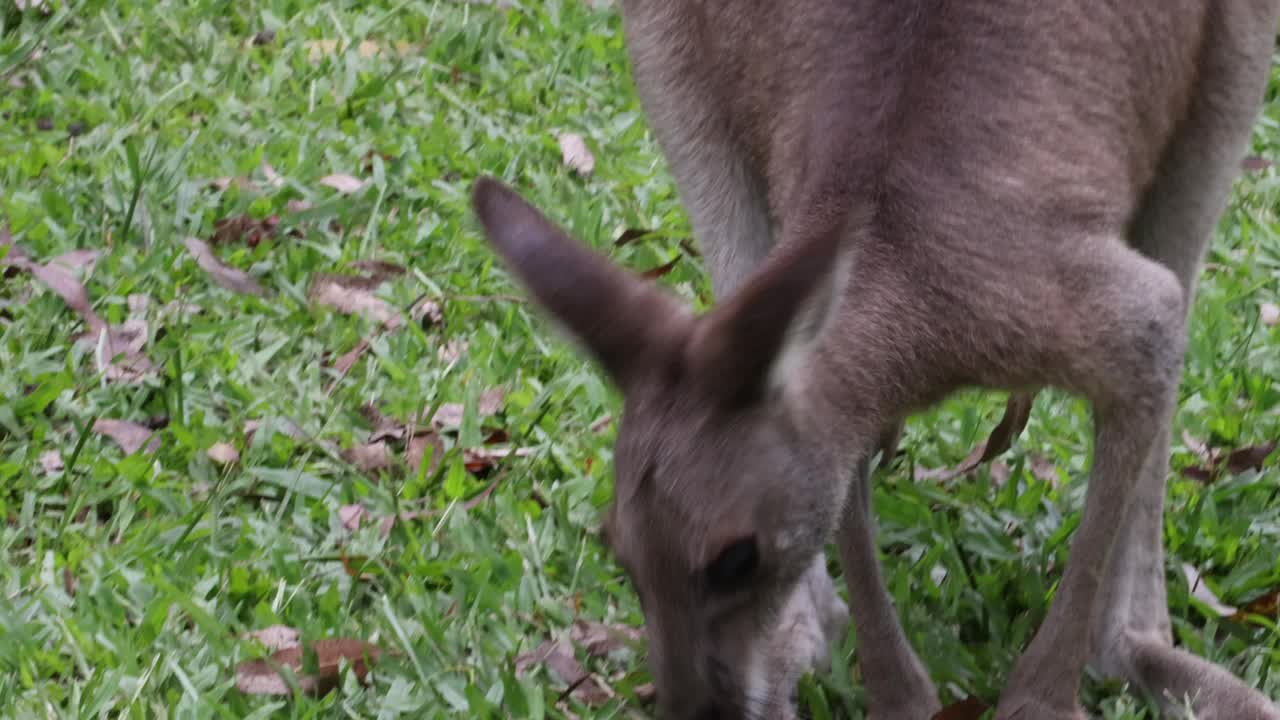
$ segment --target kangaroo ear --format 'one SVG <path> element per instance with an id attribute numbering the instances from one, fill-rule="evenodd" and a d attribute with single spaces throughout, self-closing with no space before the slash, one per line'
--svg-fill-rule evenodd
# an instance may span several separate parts
<path id="1" fill-rule="evenodd" d="M 687 351 L 687 362 L 702 383 L 724 402 L 735 405 L 760 402 L 803 372 L 822 335 L 838 311 L 849 272 L 847 253 L 841 252 L 842 232 L 832 231 L 809 242 L 792 244 L 777 251 L 749 281 L 697 325 Z"/>
<path id="2" fill-rule="evenodd" d="M 667 362 L 678 356 L 693 322 L 689 311 L 655 284 L 632 275 L 564 233 L 514 191 L 492 178 L 481 178 L 473 184 L 473 205 L 488 239 L 521 284 L 576 340 L 586 347 L 624 392 L 632 380 L 656 363 Z"/>

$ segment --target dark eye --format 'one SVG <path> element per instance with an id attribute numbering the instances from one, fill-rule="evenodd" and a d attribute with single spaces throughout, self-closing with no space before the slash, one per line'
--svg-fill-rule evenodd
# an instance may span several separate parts
<path id="1" fill-rule="evenodd" d="M 705 570 L 706 576 L 711 589 L 718 591 L 726 591 L 734 589 L 750 577 L 760 563 L 755 537 L 748 537 L 734 542 L 727 546 Z"/>

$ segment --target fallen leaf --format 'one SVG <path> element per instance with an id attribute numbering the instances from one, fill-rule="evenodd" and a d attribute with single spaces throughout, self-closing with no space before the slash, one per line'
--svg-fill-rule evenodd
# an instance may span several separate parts
<path id="1" fill-rule="evenodd" d="M 644 271 L 640 273 L 642 277 L 649 279 L 658 279 L 670 273 L 680 261 L 681 256 L 677 255 L 674 259 L 664 264 Z"/>
<path id="2" fill-rule="evenodd" d="M 997 486 L 1002 486 L 1008 481 L 1011 476 L 1011 469 L 1008 464 L 999 460 L 995 460 L 989 466 L 989 472 L 992 482 Z"/>
<path id="3" fill-rule="evenodd" d="M 445 450 L 442 440 L 434 433 L 415 434 L 409 441 L 406 450 L 406 460 L 414 474 L 420 473 L 420 467 L 429 447 L 431 452 L 426 473 L 433 473 L 440 463 Z"/>
<path id="4" fill-rule="evenodd" d="M 391 278 L 404 275 L 407 271 L 404 267 L 387 261 L 366 259 L 352 262 L 350 267 L 360 270 L 372 279 L 381 282 Z"/>
<path id="5" fill-rule="evenodd" d="M 637 701 L 644 704 L 649 704 L 654 702 L 657 697 L 656 686 L 650 682 L 646 682 L 633 688 L 634 695 Z"/>
<path id="6" fill-rule="evenodd" d="M 390 449 L 385 441 L 379 441 L 368 444 L 354 446 L 342 452 L 342 457 L 363 472 L 373 474 L 385 470 L 394 466 L 394 459 Z"/>
<path id="7" fill-rule="evenodd" d="M 309 297 L 313 302 L 330 307 L 344 314 L 358 314 L 377 322 L 389 329 L 399 327 L 403 322 L 400 313 L 391 305 L 373 294 L 373 289 L 377 287 L 378 283 L 367 278 L 320 273 L 314 278 L 309 291 Z"/>
<path id="8" fill-rule="evenodd" d="M 1044 456 L 1038 454 L 1034 454 L 1029 457 L 1028 465 L 1033 477 L 1043 482 L 1056 486 L 1060 481 L 1060 477 L 1055 464 L 1050 460 Z"/>
<path id="9" fill-rule="evenodd" d="M 64 468 L 64 462 L 58 451 L 54 450 L 49 450 L 42 453 L 39 458 L 39 463 L 41 467 L 46 474 L 51 474 L 61 472 Z"/>
<path id="10" fill-rule="evenodd" d="M 1262 471 L 1266 461 L 1280 444 L 1274 441 L 1237 448 L 1228 452 L 1220 448 L 1211 447 L 1184 431 L 1182 437 L 1184 444 L 1199 460 L 1199 464 L 1186 467 L 1180 471 L 1183 476 L 1208 484 L 1213 482 L 1225 470 L 1228 474 L 1237 475 L 1251 470 Z"/>
<path id="11" fill-rule="evenodd" d="M 78 314 L 91 329 L 102 328 L 105 324 L 92 308 L 87 292 L 83 286 L 65 266 L 50 264 L 32 264 L 27 264 L 26 268 L 34 277 L 60 297 L 69 308 Z"/>
<path id="12" fill-rule="evenodd" d="M 971 695 L 962 700 L 945 707 L 933 715 L 932 720 L 978 720 L 990 707 L 981 700 Z"/>
<path id="13" fill-rule="evenodd" d="M 509 456 L 528 457 L 534 453 L 533 448 L 500 448 L 484 447 L 463 449 L 464 465 L 469 472 L 478 475 L 482 475 L 493 469 L 500 460 Z"/>
<path id="14" fill-rule="evenodd" d="M 309 40 L 303 44 L 308 50 L 309 61 L 314 63 L 347 50 L 350 45 L 346 42 L 341 42 L 335 39 Z M 363 40 L 357 46 L 357 51 L 360 57 L 367 59 L 390 53 L 382 44 L 372 40 Z M 404 41 L 398 41 L 392 45 L 393 52 L 405 57 L 416 51 L 416 47 L 412 44 Z"/>
<path id="15" fill-rule="evenodd" d="M 552 675 L 567 685 L 567 693 L 580 702 L 592 707 L 597 707 L 606 703 L 611 699 L 611 695 L 584 669 L 574 656 L 572 643 L 566 640 L 547 640 L 540 644 L 533 652 L 520 655 L 515 660 L 515 671 L 518 676 L 525 674 L 535 667 L 540 666 L 546 667 Z"/>
<path id="16" fill-rule="evenodd" d="M 343 194 L 352 194 L 360 190 L 364 185 L 363 181 L 350 175 L 338 173 L 327 175 L 320 179 L 320 184 L 331 188 Z"/>
<path id="17" fill-rule="evenodd" d="M 951 469 L 916 469 L 916 478 L 922 480 L 949 480 L 971 472 L 984 462 L 991 461 L 1011 448 L 1013 442 L 1025 428 L 1037 393 L 1033 392 L 1013 392 L 1008 396 L 1003 416 L 986 440 L 979 443 L 964 460 Z"/>
<path id="18" fill-rule="evenodd" d="M 88 278 L 92 274 L 100 255 L 98 251 L 86 249 L 79 249 L 70 251 L 54 257 L 48 263 L 52 265 L 58 265 L 74 272 L 78 272 L 81 280 Z"/>
<path id="19" fill-rule="evenodd" d="M 298 630 L 284 625 L 273 625 L 261 629 L 244 633 L 241 637 L 245 639 L 254 639 L 270 650 L 275 651 L 299 646 L 300 634 Z"/>
<path id="20" fill-rule="evenodd" d="M 643 633 L 636 628 L 620 625 L 611 625 L 584 619 L 577 619 L 570 628 L 570 638 L 591 655 L 599 657 L 606 656 L 615 651 L 643 640 Z"/>
<path id="21" fill-rule="evenodd" d="M 275 169 L 271 164 L 263 160 L 260 165 L 260 170 L 269 185 L 276 188 L 281 187 L 285 184 L 285 180 Z"/>
<path id="22" fill-rule="evenodd" d="M 441 345 L 437 351 L 437 356 L 440 361 L 446 364 L 446 366 L 451 366 L 457 362 L 469 347 L 469 343 L 465 339 L 454 338 Z"/>
<path id="23" fill-rule="evenodd" d="M 652 234 L 653 230 L 634 228 L 627 228 L 622 232 L 614 242 L 614 247 L 621 247 Z"/>
<path id="24" fill-rule="evenodd" d="M 1230 474 L 1241 474 L 1250 470 L 1261 471 L 1267 459 L 1277 448 L 1277 442 L 1272 442 L 1248 446 L 1234 450 L 1228 454 L 1225 460 L 1225 466 Z"/>
<path id="25" fill-rule="evenodd" d="M 235 447 L 225 442 L 219 442 L 212 445 L 206 452 L 208 457 L 215 462 L 222 465 L 230 465 L 239 461 L 240 456 Z"/>
<path id="26" fill-rule="evenodd" d="M 1280 322 L 1280 305 L 1268 302 L 1261 304 L 1259 312 L 1260 320 L 1264 326 L 1274 326 Z"/>
<path id="27" fill-rule="evenodd" d="M 340 507 L 338 511 L 339 519 L 343 527 L 348 530 L 353 531 L 357 530 L 363 520 L 369 517 L 369 513 L 362 505 L 356 504 L 348 504 Z"/>
<path id="28" fill-rule="evenodd" d="M 147 453 L 154 453 L 160 446 L 160 437 L 149 428 L 130 421 L 109 419 L 99 419 L 94 424 L 93 431 L 109 438 L 118 444 L 126 455 L 132 455 L 145 447 Z"/>
<path id="29" fill-rule="evenodd" d="M 575 133 L 563 133 L 558 136 L 558 141 L 562 156 L 563 163 L 572 170 L 581 175 L 590 175 L 594 168 L 594 158 L 588 149 L 582 137 Z"/>
<path id="30" fill-rule="evenodd" d="M 347 374 L 356 363 L 370 347 L 368 340 L 362 338 L 352 349 L 342 355 L 335 361 L 333 366 L 339 373 L 343 375 Z"/>
<path id="31" fill-rule="evenodd" d="M 275 236 L 280 222 L 279 216 L 275 215 L 259 220 L 247 214 L 224 218 L 215 222 L 213 234 L 209 240 L 213 245 L 217 245 L 243 241 L 250 247 L 255 247 L 265 240 Z"/>
<path id="32" fill-rule="evenodd" d="M 482 392 L 477 402 L 477 412 L 482 417 L 492 416 L 501 410 L 505 396 L 505 390 L 500 387 L 494 387 Z"/>
<path id="33" fill-rule="evenodd" d="M 286 208 L 289 213 L 299 213 L 311 209 L 312 206 L 310 202 L 304 199 L 291 199 L 286 202 Z"/>
<path id="34" fill-rule="evenodd" d="M 1203 580 L 1199 570 L 1189 563 L 1183 563 L 1182 569 L 1192 597 L 1207 607 L 1216 614 L 1222 617 L 1231 617 L 1237 612 L 1237 608 L 1223 604 Z"/>
<path id="35" fill-rule="evenodd" d="M 268 659 L 259 659 L 242 662 L 236 668 L 236 687 L 243 693 L 253 695 L 291 695 L 292 691 L 282 676 L 278 674 L 271 661 L 281 666 L 290 668 L 296 676 L 299 687 L 305 694 L 322 695 L 335 686 L 338 680 L 340 666 L 345 661 L 357 679 L 363 683 L 366 679 L 371 665 L 376 662 L 382 651 L 376 646 L 358 639 L 340 638 L 327 638 L 310 643 L 309 648 L 316 656 L 316 675 L 303 674 L 304 650 L 302 646 L 287 647 L 276 651 Z"/>
<path id="36" fill-rule="evenodd" d="M 1244 622 L 1248 621 L 1248 616 L 1253 615 L 1271 618 L 1275 618 L 1280 610 L 1280 589 L 1273 589 L 1248 602 L 1245 606 L 1232 616 L 1233 620 Z"/>
<path id="37" fill-rule="evenodd" d="M 1259 172 L 1264 170 L 1271 166 L 1271 162 L 1267 159 L 1256 155 L 1252 155 L 1244 157 L 1241 164 L 1242 169 L 1247 172 Z"/>
<path id="38" fill-rule="evenodd" d="M 212 251 L 206 243 L 196 238 L 187 238 L 183 243 L 196 260 L 198 266 L 207 273 L 219 285 L 234 292 L 262 297 L 266 295 L 265 289 L 248 273 L 224 264 Z"/>

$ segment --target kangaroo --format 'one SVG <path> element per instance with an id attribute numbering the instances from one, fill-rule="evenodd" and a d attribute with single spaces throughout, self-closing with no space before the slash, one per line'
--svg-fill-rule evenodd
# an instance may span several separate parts
<path id="1" fill-rule="evenodd" d="M 838 545 L 871 719 L 928 720 L 940 709 L 936 690 L 907 640 L 880 575 L 869 498 L 869 469 L 876 447 L 908 416 L 965 387 L 1026 392 L 1051 385 L 1088 399 L 1094 419 L 1094 457 L 1084 509 L 1051 610 L 1008 677 L 995 714 L 1001 720 L 1073 720 L 1085 717 L 1077 696 L 1085 667 L 1151 694 L 1171 716 L 1190 706 L 1200 720 L 1276 719 L 1280 709 L 1232 674 L 1173 645 L 1166 599 L 1162 517 L 1172 422 L 1196 277 L 1262 103 L 1280 12 L 1278 0 L 955 1 L 943 0 L 621 0 L 624 30 L 635 83 L 706 261 L 718 303 L 699 317 L 654 283 L 626 272 L 570 237 L 498 180 L 480 178 L 473 187 L 473 206 L 492 245 L 527 291 L 603 368 L 625 397 L 616 444 L 615 494 L 604 520 L 608 543 L 641 600 L 661 716 L 689 720 L 791 717 L 795 680 L 845 625 L 822 558 L 828 541 Z"/>

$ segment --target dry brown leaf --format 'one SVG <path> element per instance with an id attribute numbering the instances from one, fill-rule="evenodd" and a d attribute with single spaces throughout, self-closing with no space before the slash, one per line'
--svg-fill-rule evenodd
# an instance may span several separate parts
<path id="1" fill-rule="evenodd" d="M 302 674 L 304 659 L 304 650 L 302 646 L 289 647 L 278 650 L 271 655 L 271 660 L 281 666 L 288 667 L 295 673 L 300 689 L 307 694 L 322 695 L 337 684 L 341 663 L 348 663 L 352 673 L 362 682 L 366 680 L 370 666 L 376 662 L 382 651 L 376 646 L 358 639 L 340 638 L 329 638 L 310 643 L 309 648 L 315 653 L 317 668 L 315 675 Z M 254 695 L 288 695 L 292 692 L 286 682 L 266 658 L 241 662 L 236 669 L 237 688 L 244 693 Z"/>
<path id="2" fill-rule="evenodd" d="M 1280 305 L 1268 302 L 1261 304 L 1259 312 L 1260 320 L 1262 324 L 1269 327 L 1277 325 L 1280 321 Z"/>
<path id="3" fill-rule="evenodd" d="M 591 707 L 597 707 L 606 703 L 611 699 L 611 694 L 592 676 L 584 669 L 574 656 L 572 643 L 566 640 L 547 640 L 540 644 L 533 652 L 520 655 L 515 659 L 515 672 L 519 676 L 538 666 L 545 666 L 552 675 L 568 686 L 568 694 L 575 699 Z"/>
<path id="4" fill-rule="evenodd" d="M 329 187 L 343 194 L 353 194 L 360 190 L 364 185 L 363 181 L 351 175 L 340 173 L 336 173 L 325 176 L 319 180 L 319 184 Z"/>
<path id="5" fill-rule="evenodd" d="M 254 639 L 270 650 L 275 651 L 299 646 L 300 634 L 298 630 L 284 625 L 273 625 L 261 629 L 244 633 L 241 637 L 245 639 Z"/>
<path id="6" fill-rule="evenodd" d="M 79 249 L 70 251 L 54 257 L 48 263 L 52 265 L 56 264 L 78 274 L 82 280 L 91 276 L 100 256 L 98 251 L 86 249 Z"/>
<path id="7" fill-rule="evenodd" d="M 440 429 L 460 427 L 464 421 L 465 407 L 463 403 L 442 403 L 433 417 L 433 424 Z M 483 392 L 477 400 L 476 411 L 481 418 L 492 416 L 500 410 L 505 397 L 505 390 L 501 388 L 492 388 Z"/>
<path id="8" fill-rule="evenodd" d="M 634 228 L 626 228 L 614 242 L 614 247 L 621 247 L 652 234 L 653 230 Z"/>
<path id="9" fill-rule="evenodd" d="M 1241 474 L 1250 470 L 1261 471 L 1267 459 L 1277 448 L 1277 442 L 1270 442 L 1261 444 L 1248 446 L 1231 451 L 1225 459 L 1225 465 L 1228 472 L 1232 474 Z"/>
<path id="10" fill-rule="evenodd" d="M 1259 172 L 1264 170 L 1271 166 L 1271 162 L 1267 159 L 1256 155 L 1251 155 L 1244 157 L 1241 163 L 1242 169 L 1247 172 Z"/>
<path id="11" fill-rule="evenodd" d="M 448 366 L 451 366 L 457 362 L 469 347 L 469 343 L 463 339 L 456 338 L 448 341 L 439 347 L 437 351 L 437 358 Z"/>
<path id="12" fill-rule="evenodd" d="M 1200 572 L 1195 566 L 1189 563 L 1183 563 L 1182 569 L 1192 597 L 1199 601 L 1220 617 L 1231 617 L 1237 612 L 1236 608 L 1223 603 L 1202 579 Z"/>
<path id="13" fill-rule="evenodd" d="M 362 521 L 369 517 L 369 513 L 362 505 L 356 504 L 348 504 L 340 507 L 338 511 L 339 519 L 343 527 L 348 530 L 353 531 L 357 530 L 360 526 Z"/>
<path id="14" fill-rule="evenodd" d="M 1280 611 L 1280 589 L 1273 589 L 1248 602 L 1245 606 L 1232 616 L 1233 620 L 1240 622 L 1247 622 L 1251 614 L 1268 618 L 1276 618 Z"/>
<path id="15" fill-rule="evenodd" d="M 68 307 L 78 314 L 91 329 L 102 328 L 105 324 L 92 308 L 87 292 L 83 286 L 65 266 L 51 264 L 29 264 L 25 267 L 34 277 L 60 297 Z"/>
<path id="16" fill-rule="evenodd" d="M 273 215 L 260 220 L 246 214 L 224 218 L 215 222 L 214 231 L 210 241 L 213 245 L 217 245 L 244 241 L 249 247 L 255 247 L 264 240 L 275 237 L 280 221 L 279 215 Z"/>
<path id="17" fill-rule="evenodd" d="M 388 49 L 385 44 L 370 40 L 363 40 L 357 46 L 357 51 L 360 57 L 367 59 L 382 55 L 396 54 L 406 56 L 413 54 L 417 49 L 413 44 L 403 41 L 397 41 Z M 305 42 L 304 45 L 308 50 L 309 61 L 314 63 L 343 52 L 349 47 L 349 43 L 344 42 L 334 39 L 319 39 Z"/>
<path id="18" fill-rule="evenodd" d="M 570 628 L 570 638 L 591 655 L 599 657 L 608 655 L 614 651 L 643 640 L 643 635 L 641 631 L 633 627 L 621 625 L 611 625 L 584 619 L 577 619 Z"/>
<path id="19" fill-rule="evenodd" d="M 320 273 L 316 276 L 311 285 L 309 296 L 313 302 L 330 307 L 344 314 L 358 314 L 380 323 L 389 330 L 401 326 L 403 321 L 399 312 L 391 305 L 373 294 L 373 289 L 377 287 L 378 283 L 367 278 Z"/>
<path id="20" fill-rule="evenodd" d="M 99 419 L 94 424 L 93 431 L 109 438 L 118 444 L 126 455 L 131 455 L 145 447 L 146 453 L 154 453 L 160 446 L 160 437 L 149 428 L 131 421 L 108 419 Z"/>
<path id="21" fill-rule="evenodd" d="M 682 256 L 678 255 L 673 259 L 666 263 L 644 271 L 639 274 L 646 279 L 658 279 L 670 273 L 676 266 L 679 262 Z"/>
<path id="22" fill-rule="evenodd" d="M 49 450 L 42 453 L 39 458 L 39 463 L 45 474 L 51 474 L 61 472 L 64 468 L 64 462 L 61 456 L 57 450 Z"/>
<path id="23" fill-rule="evenodd" d="M 978 720 L 990 707 L 981 700 L 971 695 L 963 700 L 944 707 L 933 716 L 932 720 Z"/>
<path id="24" fill-rule="evenodd" d="M 482 392 L 477 402 L 477 412 L 481 417 L 485 417 L 493 415 L 499 412 L 502 408 L 505 397 L 505 389 L 498 387 L 494 387 Z"/>
<path id="25" fill-rule="evenodd" d="M 370 346 L 368 340 L 362 338 L 353 348 L 342 355 L 334 362 L 334 369 L 343 375 L 347 374 L 369 348 Z"/>
<path id="26" fill-rule="evenodd" d="M 265 160 L 263 160 L 260 166 L 260 170 L 269 185 L 276 188 L 282 187 L 285 183 L 284 179 L 275 169 L 272 165 Z"/>
<path id="27" fill-rule="evenodd" d="M 581 175 L 589 175 L 593 172 L 595 160 L 581 136 L 575 133 L 563 133 L 558 136 L 558 141 L 562 156 L 563 163 L 572 170 Z"/>
<path id="28" fill-rule="evenodd" d="M 395 463 L 393 455 L 386 442 L 382 440 L 368 444 L 354 446 L 342 452 L 342 457 L 363 472 L 373 474 L 393 467 Z"/>
<path id="29" fill-rule="evenodd" d="M 483 447 L 481 448 L 468 448 L 463 450 L 464 465 L 469 472 L 478 475 L 482 475 L 493 469 L 500 460 L 509 456 L 524 457 L 532 456 L 534 450 L 530 448 L 505 448 Z"/>
<path id="30" fill-rule="evenodd" d="M 1035 454 L 1029 456 L 1028 465 L 1033 477 L 1041 481 L 1049 484 L 1055 486 L 1059 483 L 1060 478 L 1055 464 L 1043 455 Z"/>
<path id="31" fill-rule="evenodd" d="M 443 441 L 434 433 L 415 434 L 409 441 L 406 451 L 406 460 L 414 474 L 419 473 L 421 464 L 429 447 L 431 452 L 426 472 L 428 475 L 434 472 L 439 465 L 445 452 Z"/>
<path id="32" fill-rule="evenodd" d="M 1014 392 L 1009 395 L 1003 416 L 986 440 L 979 443 L 966 458 L 953 468 L 927 469 L 916 468 L 915 477 L 920 480 L 949 480 L 971 472 L 983 463 L 992 460 L 1010 449 L 1013 442 L 1025 428 L 1037 393 L 1033 392 Z"/>
<path id="33" fill-rule="evenodd" d="M 370 278 L 379 282 L 406 274 L 407 270 L 402 266 L 387 261 L 367 259 L 352 262 L 351 267 L 364 273 Z"/>
<path id="34" fill-rule="evenodd" d="M 1227 452 L 1220 448 L 1212 447 L 1184 431 L 1182 437 L 1184 444 L 1190 452 L 1197 456 L 1200 464 L 1182 468 L 1181 475 L 1207 484 L 1214 482 L 1224 471 L 1231 475 L 1241 474 L 1250 470 L 1262 471 L 1267 460 L 1280 444 L 1274 441 L 1241 447 Z"/>
<path id="35" fill-rule="evenodd" d="M 186 238 L 184 245 L 196 260 L 198 266 L 203 270 L 220 286 L 234 292 L 262 297 L 266 295 L 266 291 L 254 277 L 243 271 L 224 264 L 205 242 L 196 238 Z"/>
<path id="36" fill-rule="evenodd" d="M 207 449 L 206 453 L 209 458 L 220 465 L 230 465 L 239 461 L 240 456 L 235 447 L 225 442 L 217 442 Z"/>

